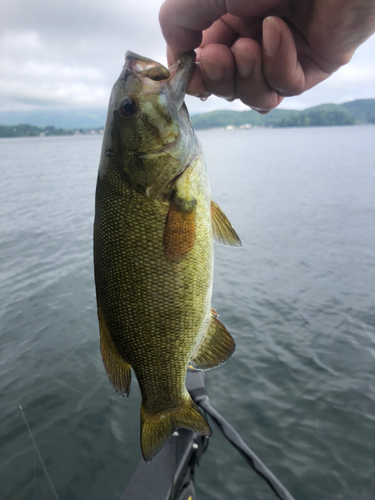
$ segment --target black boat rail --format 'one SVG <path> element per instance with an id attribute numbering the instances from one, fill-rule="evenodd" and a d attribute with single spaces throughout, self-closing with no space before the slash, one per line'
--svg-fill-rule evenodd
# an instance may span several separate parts
<path id="1" fill-rule="evenodd" d="M 172 437 L 158 455 L 148 465 L 142 460 L 139 464 L 123 495 L 121 500 L 196 500 L 196 494 L 194 484 L 194 478 L 195 470 L 208 445 L 208 438 L 186 429 L 179 429 Z M 186 386 L 192 398 L 211 418 L 225 437 L 239 452 L 254 471 L 267 482 L 271 489 L 280 500 L 294 500 L 294 498 L 260 459 L 246 444 L 232 426 L 210 405 L 205 386 L 205 376 L 203 372 L 188 368 L 186 380 Z"/>

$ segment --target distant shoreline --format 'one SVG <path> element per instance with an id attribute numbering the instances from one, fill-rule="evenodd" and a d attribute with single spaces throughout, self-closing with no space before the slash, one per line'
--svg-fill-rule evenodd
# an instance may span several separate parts
<path id="1" fill-rule="evenodd" d="M 246 130 L 250 131 L 255 130 L 268 130 L 278 128 L 307 128 L 330 127 L 338 126 L 345 127 L 370 126 L 375 126 L 375 123 L 356 123 L 352 124 L 339 125 L 333 124 L 328 125 L 292 126 L 285 127 L 267 126 L 233 126 L 221 127 L 203 128 L 197 129 L 197 132 L 216 130 L 222 132 L 229 132 L 233 130 Z M 7 135 L 1 135 L 1 130 L 2 126 L 0 124 L 0 139 L 8 139 L 12 138 L 16 139 L 21 138 L 34 138 L 36 139 L 48 137 L 52 137 L 83 136 L 81 135 L 90 136 L 103 135 L 103 129 L 93 130 L 74 131 L 61 129 L 61 134 L 56 129 L 56 133 L 51 134 L 49 133 L 31 134 Z M 11 128 L 16 128 L 16 126 Z"/>
<path id="2" fill-rule="evenodd" d="M 252 110 L 238 111 L 220 110 L 191 116 L 192 124 L 196 130 L 218 129 L 243 129 L 266 128 L 305 127 L 330 126 L 343 126 L 365 124 L 375 124 L 375 99 L 363 99 L 339 104 L 325 104 L 301 111 L 282 109 L 274 109 L 264 116 Z M 56 114 L 45 115 L 43 119 L 44 123 L 54 123 L 54 126 L 45 127 L 33 125 L 29 123 L 41 123 L 41 116 L 36 112 L 25 113 L 22 117 L 16 113 L 11 117 L 4 118 L 0 112 L 0 121 L 6 122 L 18 116 L 20 120 L 20 124 L 0 125 L 0 138 L 75 135 L 82 134 L 86 135 L 103 134 L 104 126 L 98 127 L 98 123 L 104 123 L 104 115 L 99 117 L 98 109 L 92 113 L 92 121 L 88 119 L 89 112 L 85 113 L 85 126 L 78 126 L 83 124 L 83 118 L 77 111 L 65 110 L 63 120 L 62 115 Z M 92 123 L 91 127 L 88 123 Z"/>
<path id="3" fill-rule="evenodd" d="M 192 116 L 191 118 L 193 125 L 196 130 L 202 129 L 225 128 L 254 128 L 258 127 L 269 128 L 300 127 L 323 126 L 337 126 L 363 124 L 375 124 L 375 99 L 364 99 L 345 103 L 339 105 L 333 104 L 326 104 L 300 111 L 283 109 L 275 109 L 264 115 L 259 114 L 252 110 L 246 111 L 215 111 L 208 113 Z"/>
<path id="4" fill-rule="evenodd" d="M 222 127 L 202 128 L 197 130 L 197 132 L 208 132 L 215 130 L 218 132 L 229 132 L 233 130 L 246 130 L 250 131 L 255 130 L 271 130 L 283 128 L 304 128 L 349 127 L 375 126 L 375 123 L 353 123 L 355 124 L 341 125 L 313 125 L 307 126 L 273 127 L 256 126 L 254 127 L 241 127 L 243 126 L 235 127 L 230 126 L 226 127 Z M 48 134 L 30 135 L 0 135 L 0 139 L 23 139 L 27 138 L 34 139 L 38 139 L 48 137 L 78 137 L 83 135 L 90 136 L 103 135 L 103 132 L 88 130 L 84 132 L 73 133 L 73 134 L 68 131 L 63 131 L 63 133 Z"/>
<path id="5" fill-rule="evenodd" d="M 39 127 L 27 124 L 20 124 L 18 125 L 12 125 L 6 126 L 0 125 L 0 138 L 36 137 L 46 137 L 63 136 L 86 135 L 102 135 L 104 131 L 104 127 L 96 129 L 70 129 L 56 128 L 52 126 L 46 127 Z"/>

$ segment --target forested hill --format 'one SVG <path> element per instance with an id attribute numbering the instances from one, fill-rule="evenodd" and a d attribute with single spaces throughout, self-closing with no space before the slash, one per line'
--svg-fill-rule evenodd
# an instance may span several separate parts
<path id="1" fill-rule="evenodd" d="M 197 129 L 236 127 L 246 128 L 258 126 L 265 127 L 285 127 L 318 126 L 347 125 L 353 125 L 357 123 L 375 123 L 375 99 L 365 99 L 344 103 L 340 105 L 332 104 L 325 104 L 301 111 L 276 109 L 265 115 L 261 115 L 253 110 L 245 111 L 216 111 L 192 116 L 191 119 L 194 126 Z"/>
<path id="2" fill-rule="evenodd" d="M 99 134 L 103 133 L 103 129 L 71 129 L 55 128 L 54 126 L 42 127 L 38 127 L 33 125 L 25 124 L 14 125 L 16 126 L 9 125 L 0 125 L 0 138 L 25 137 L 50 136 L 61 136 L 81 134 L 88 135 L 95 134 Z"/>
<path id="3" fill-rule="evenodd" d="M 375 99 L 365 99 L 344 103 L 340 105 L 332 104 L 326 104 L 307 109 L 303 111 L 276 109 L 265 115 L 260 114 L 252 110 L 240 111 L 216 111 L 192 116 L 191 119 L 195 129 L 226 128 L 277 127 L 296 127 L 342 125 L 367 124 L 375 124 Z M 24 137 L 103 133 L 105 114 L 102 110 L 92 110 L 91 114 L 86 110 L 61 111 L 55 115 L 53 111 L 42 113 L 32 111 L 22 114 L 15 112 L 14 116 L 9 112 L 0 113 L 0 137 Z M 22 117 L 24 121 L 20 121 L 18 125 L 14 125 L 16 117 Z M 43 126 L 46 121 L 50 121 L 55 126 Z"/>

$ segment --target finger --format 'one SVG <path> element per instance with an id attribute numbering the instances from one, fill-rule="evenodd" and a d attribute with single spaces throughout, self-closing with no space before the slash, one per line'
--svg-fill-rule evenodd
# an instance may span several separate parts
<path id="1" fill-rule="evenodd" d="M 201 49 L 199 63 L 203 82 L 208 92 L 231 100 L 236 98 L 235 86 L 234 83 L 235 63 L 233 53 L 229 47 L 218 44 L 211 44 Z"/>
<path id="2" fill-rule="evenodd" d="M 238 35 L 226 22 L 219 18 L 208 30 L 203 31 L 203 39 L 200 47 L 196 49 L 197 60 L 198 64 L 200 61 L 202 49 L 208 45 L 215 44 L 219 44 L 231 47 Z M 207 89 L 205 82 L 211 87 L 212 83 L 210 78 L 206 72 L 204 80 L 201 69 L 202 68 L 199 63 L 194 70 L 193 74 L 188 84 L 187 93 L 202 98 L 207 98 L 212 94 Z M 231 79 L 230 91 L 223 92 L 222 89 L 216 89 L 224 95 L 227 95 L 227 99 L 233 99 L 233 79 Z M 225 85 L 225 80 L 221 85 L 221 86 Z M 210 61 L 208 61 L 208 65 L 210 65 Z M 216 88 L 215 83 L 213 86 Z"/>
<path id="3" fill-rule="evenodd" d="M 202 38 L 202 32 L 209 27 L 226 13 L 225 3 L 220 1 L 210 2 L 199 0 L 181 0 L 177 2 L 173 0 L 166 0 L 161 7 L 159 15 L 159 20 L 163 35 L 170 49 L 173 60 L 175 60 L 184 53 L 195 49 L 200 45 Z"/>
<path id="4" fill-rule="evenodd" d="M 233 43 L 234 43 L 238 36 L 238 32 L 233 29 L 224 19 L 228 16 L 223 16 L 225 17 L 214 22 L 212 26 L 203 32 L 203 38 L 200 47 L 204 47 L 211 44 L 222 44 L 231 47 Z"/>
<path id="5" fill-rule="evenodd" d="M 262 35 L 262 28 L 263 18 L 257 17 L 249 17 L 245 16 L 237 17 L 231 14 L 227 14 L 221 18 L 224 23 L 237 35 L 237 38 L 240 37 L 250 38 L 257 41 L 259 43 L 261 43 Z M 211 43 L 215 43 L 212 40 Z"/>
<path id="6" fill-rule="evenodd" d="M 262 68 L 262 51 L 260 45 L 251 39 L 241 38 L 235 44 L 232 48 L 235 56 L 236 72 L 235 81 L 236 93 L 239 99 L 244 103 L 261 113 L 266 113 L 279 105 L 283 98 L 271 89 L 264 78 Z"/>
<path id="7" fill-rule="evenodd" d="M 262 42 L 263 56 L 263 71 L 264 77 L 269 86 L 279 95 L 288 96 L 300 95 L 306 88 L 305 75 L 302 67 L 297 57 L 297 51 L 293 34 L 285 22 L 276 17 L 268 17 L 263 22 L 263 38 Z"/>
<path id="8" fill-rule="evenodd" d="M 204 99 L 208 98 L 211 94 L 206 88 L 203 80 L 200 67 L 199 62 L 201 49 L 197 48 L 196 51 L 196 62 L 186 90 L 187 94 Z M 167 45 L 167 56 L 168 64 L 170 67 L 173 63 L 173 59 L 169 48 Z"/>
<path id="9" fill-rule="evenodd" d="M 203 32 L 203 40 L 199 48 L 196 49 L 197 62 L 199 62 L 202 48 L 213 43 L 217 43 L 225 45 L 229 47 L 233 44 L 237 37 L 237 35 L 230 26 L 220 19 L 213 24 L 209 29 Z M 204 82 L 200 66 L 196 65 L 188 85 L 186 92 L 191 95 L 206 98 L 212 94 L 207 89 Z M 173 62 L 173 58 L 170 47 L 167 45 L 167 59 L 170 66 Z M 209 85 L 210 79 L 206 72 L 206 80 Z M 231 85 L 231 91 L 233 91 L 233 85 Z M 233 98 L 229 96 L 230 92 L 227 92 L 229 98 Z M 208 60 L 208 65 L 211 63 Z"/>
<path id="10" fill-rule="evenodd" d="M 186 92 L 187 94 L 204 99 L 208 98 L 211 94 L 206 87 L 202 75 L 200 65 L 195 65 L 192 76 L 191 76 Z"/>
<path id="11" fill-rule="evenodd" d="M 193 50 L 199 46 L 201 42 L 202 32 L 207 29 L 216 21 L 227 14 L 233 20 L 237 18 L 257 18 L 258 20 L 266 15 L 270 15 L 273 11 L 277 11 L 285 5 L 285 0 L 264 0 L 256 2 L 247 0 L 236 0 L 232 1 L 216 0 L 166 0 L 161 7 L 159 15 L 159 20 L 162 31 L 167 44 L 171 47 L 172 55 L 175 60 L 184 53 Z"/>

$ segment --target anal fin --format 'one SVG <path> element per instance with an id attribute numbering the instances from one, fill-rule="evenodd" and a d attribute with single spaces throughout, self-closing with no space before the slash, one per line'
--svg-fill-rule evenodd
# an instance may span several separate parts
<path id="1" fill-rule="evenodd" d="M 109 332 L 104 319 L 104 316 L 99 306 L 98 309 L 98 314 L 100 333 L 100 349 L 103 362 L 108 378 L 117 393 L 123 396 L 129 396 L 131 383 L 131 366 L 122 358 L 117 349 Z"/>
<path id="2" fill-rule="evenodd" d="M 224 213 L 217 204 L 213 201 L 211 201 L 211 207 L 212 227 L 213 231 L 214 241 L 219 244 L 238 247 L 242 246 L 241 240 L 232 226 L 229 220 Z"/>
<path id="3" fill-rule="evenodd" d="M 217 314 L 215 310 L 211 310 L 211 319 L 208 330 L 196 353 L 191 359 L 191 363 L 194 368 L 201 370 L 207 370 L 224 364 L 232 355 L 235 349 L 235 342 L 233 338 L 226 329 L 224 325 L 217 319 Z"/>

